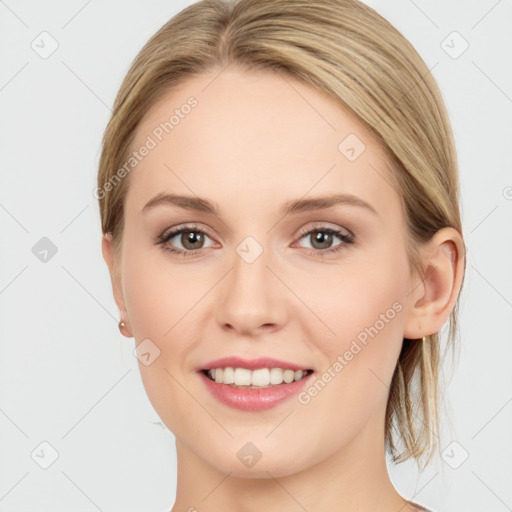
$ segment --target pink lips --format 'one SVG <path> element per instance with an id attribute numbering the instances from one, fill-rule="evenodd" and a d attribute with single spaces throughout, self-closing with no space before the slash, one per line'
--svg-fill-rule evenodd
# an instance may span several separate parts
<path id="1" fill-rule="evenodd" d="M 272 358 L 265 357 L 249 360 L 237 357 L 226 357 L 211 361 L 200 367 L 196 368 L 197 371 L 219 368 L 231 367 L 236 368 L 244 368 L 252 370 L 263 368 L 280 368 L 284 370 L 291 369 L 295 371 L 309 369 L 309 366 L 301 366 L 297 364 Z"/>
<path id="2" fill-rule="evenodd" d="M 263 368 L 280 368 L 284 370 L 289 369 L 296 371 L 310 369 L 306 366 L 302 366 L 292 363 L 271 358 L 263 358 L 248 360 L 236 357 L 229 357 L 212 361 L 201 367 L 197 368 L 200 377 L 212 395 L 223 404 L 243 411 L 262 411 L 273 407 L 299 393 L 309 380 L 313 373 L 309 374 L 301 379 L 288 384 L 284 383 L 266 388 L 257 389 L 239 388 L 213 381 L 207 377 L 205 370 L 209 369 L 230 367 L 237 368 L 246 368 L 252 370 Z"/>

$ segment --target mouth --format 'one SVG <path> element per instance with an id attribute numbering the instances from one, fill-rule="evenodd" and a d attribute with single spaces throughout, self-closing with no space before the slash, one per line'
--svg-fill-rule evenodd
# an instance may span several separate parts
<path id="1" fill-rule="evenodd" d="M 235 356 L 228 356 L 205 363 L 195 369 L 204 384 L 207 391 L 219 402 L 231 408 L 247 412 L 259 412 L 278 406 L 295 397 L 310 383 L 315 372 L 308 364 L 267 357 L 261 357 L 254 359 L 247 359 Z"/>
<path id="2" fill-rule="evenodd" d="M 203 369 L 199 371 L 209 380 L 218 384 L 224 384 L 233 388 L 246 389 L 265 389 L 294 383 L 306 378 L 315 371 L 311 369 L 304 369 L 298 370 L 278 368 L 279 367 L 250 369 L 241 367 L 216 367 L 218 368 Z"/>
<path id="3" fill-rule="evenodd" d="M 236 366 L 229 366 L 210 368 L 204 368 L 197 371 L 207 390 L 217 401 L 231 408 L 247 412 L 259 412 L 275 407 L 297 396 L 311 381 L 315 372 L 311 369 L 298 369 L 271 367 L 257 367 L 253 361 L 252 369 Z"/>

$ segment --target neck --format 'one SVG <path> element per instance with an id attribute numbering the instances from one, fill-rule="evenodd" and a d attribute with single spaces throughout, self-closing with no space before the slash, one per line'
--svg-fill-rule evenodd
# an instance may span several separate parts
<path id="1" fill-rule="evenodd" d="M 267 476 L 256 478 L 234 476 L 220 471 L 202 459 L 193 451 L 177 439 L 176 444 L 178 464 L 178 472 L 176 500 L 171 512 L 217 512 L 221 510 L 229 510 L 239 512 L 274 512 L 293 509 L 320 512 L 375 512 L 406 512 L 417 510 L 412 504 L 400 496 L 392 484 L 386 466 L 382 420 L 368 423 L 350 443 L 331 453 L 321 461 L 298 472 L 294 472 L 292 467 L 284 476 L 273 475 L 271 470 L 265 472 Z"/>

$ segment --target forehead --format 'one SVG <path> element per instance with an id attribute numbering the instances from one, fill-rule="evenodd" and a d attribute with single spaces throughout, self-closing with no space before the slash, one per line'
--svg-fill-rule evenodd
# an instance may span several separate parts
<path id="1" fill-rule="evenodd" d="M 301 197 L 308 193 L 352 193 L 381 208 L 389 207 L 389 201 L 399 202 L 398 190 L 386 167 L 385 152 L 353 113 L 329 96 L 296 79 L 275 73 L 228 68 L 220 73 L 216 71 L 193 76 L 165 94 L 148 112 L 139 126 L 131 149 L 136 151 L 145 145 L 150 147 L 131 173 L 127 202 L 140 210 L 149 199 L 161 192 L 187 193 L 210 198 L 219 203 L 243 196 L 245 202 L 257 204 L 258 200 L 281 198 L 283 200 Z"/>

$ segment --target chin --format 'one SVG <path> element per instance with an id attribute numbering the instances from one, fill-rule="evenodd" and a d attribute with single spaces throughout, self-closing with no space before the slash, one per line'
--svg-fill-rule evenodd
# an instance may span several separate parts
<path id="1" fill-rule="evenodd" d="M 267 449 L 258 450 L 254 445 L 244 443 L 241 448 L 232 449 L 231 447 L 220 454 L 209 452 L 209 458 L 204 460 L 219 472 L 235 477 L 242 478 L 255 478 L 286 477 L 306 469 L 310 465 L 315 465 L 313 459 L 309 465 L 307 460 L 297 461 L 296 453 L 285 453 L 281 450 Z M 212 455 L 214 460 L 210 460 Z M 227 452 L 231 455 L 226 456 Z M 301 455 L 305 455 L 302 451 Z"/>
<path id="2" fill-rule="evenodd" d="M 272 477 L 277 478 L 287 477 L 300 471 L 301 469 L 294 465 L 285 467 L 282 462 L 277 460 L 273 461 L 268 460 L 264 462 L 262 458 L 251 467 L 244 468 L 242 463 L 237 458 L 235 462 L 231 461 L 226 461 L 226 464 L 216 468 L 224 474 L 228 474 L 233 477 L 251 479 L 267 479 Z"/>

